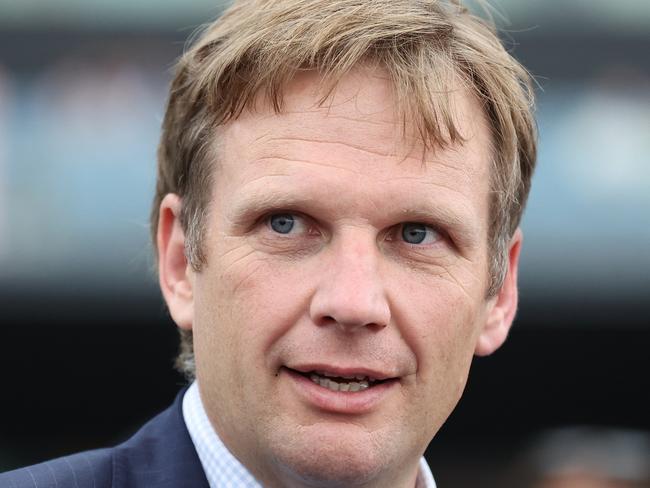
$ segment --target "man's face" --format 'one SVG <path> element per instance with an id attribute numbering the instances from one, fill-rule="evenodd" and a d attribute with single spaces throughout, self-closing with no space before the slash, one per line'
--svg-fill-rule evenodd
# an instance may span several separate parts
<path id="1" fill-rule="evenodd" d="M 499 300 L 486 300 L 488 256 L 489 131 L 477 102 L 460 89 L 451 96 L 457 123 L 467 142 L 448 150 L 437 149 L 422 159 L 422 145 L 413 130 L 404 138 L 388 80 L 360 68 L 342 81 L 331 100 L 319 107 L 318 77 L 305 73 L 287 88 L 283 113 L 278 115 L 262 103 L 221 130 L 218 160 L 205 242 L 207 265 L 198 273 L 187 272 L 191 294 L 187 324 L 193 328 L 199 389 L 210 420 L 229 449 L 266 485 L 338 481 L 345 485 L 366 481 L 373 486 L 413 485 L 420 455 L 461 397 L 473 355 Z"/>

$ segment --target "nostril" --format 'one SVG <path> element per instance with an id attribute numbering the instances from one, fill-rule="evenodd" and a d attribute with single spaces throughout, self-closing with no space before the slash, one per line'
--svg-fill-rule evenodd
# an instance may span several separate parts
<path id="1" fill-rule="evenodd" d="M 325 315 L 320 318 L 317 322 L 318 325 L 323 326 L 336 326 L 340 323 L 339 322 L 334 316 L 329 315 Z"/>

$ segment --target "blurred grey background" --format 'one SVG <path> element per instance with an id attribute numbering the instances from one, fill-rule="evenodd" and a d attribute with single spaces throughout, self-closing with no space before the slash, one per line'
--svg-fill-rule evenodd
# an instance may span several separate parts
<path id="1" fill-rule="evenodd" d="M 170 369 L 177 342 L 174 328 L 164 311 L 151 268 L 148 216 L 155 175 L 155 152 L 171 68 L 193 31 L 222 10 L 219 0 L 0 0 L 0 342 L 2 346 L 3 385 L 0 415 L 0 470 L 120 439 L 148 415 L 165 406 L 183 381 Z M 500 0 L 495 16 L 508 46 L 536 77 L 540 139 L 539 164 L 523 225 L 525 237 L 521 270 L 522 306 L 510 341 L 500 353 L 476 362 L 465 399 L 428 452 L 441 486 L 477 486 L 472 472 L 497 479 L 519 463 L 517 455 L 538 432 L 563 425 L 586 424 L 650 430 L 648 391 L 650 328 L 650 0 Z"/>

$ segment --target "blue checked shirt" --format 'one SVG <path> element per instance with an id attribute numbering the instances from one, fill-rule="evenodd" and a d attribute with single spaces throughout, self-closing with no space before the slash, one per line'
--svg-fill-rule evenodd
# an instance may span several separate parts
<path id="1" fill-rule="evenodd" d="M 219 438 L 212 426 L 202 405 L 196 380 L 187 391 L 183 399 L 182 407 L 184 420 L 211 488 L 263 488 L 241 463 L 232 455 Z M 426 460 L 422 457 L 419 464 L 419 471 L 415 488 L 437 488 Z"/>

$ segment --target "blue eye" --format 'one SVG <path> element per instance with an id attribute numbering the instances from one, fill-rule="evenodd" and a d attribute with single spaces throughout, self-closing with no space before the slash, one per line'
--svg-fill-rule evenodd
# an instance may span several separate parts
<path id="1" fill-rule="evenodd" d="M 425 224 L 417 223 L 403 223 L 401 231 L 402 239 L 409 244 L 414 244 L 431 243 L 439 238 L 439 234 L 433 229 Z"/>
<path id="2" fill-rule="evenodd" d="M 290 233 L 293 229 L 295 224 L 295 219 L 293 215 L 289 214 L 278 214 L 270 216 L 269 221 L 270 227 L 276 232 L 282 234 L 286 234 Z"/>

